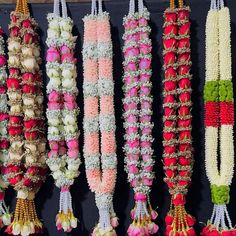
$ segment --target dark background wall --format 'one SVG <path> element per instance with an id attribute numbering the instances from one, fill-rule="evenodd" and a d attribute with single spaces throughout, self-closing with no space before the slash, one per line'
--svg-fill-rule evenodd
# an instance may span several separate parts
<path id="1" fill-rule="evenodd" d="M 206 222 L 211 215 L 212 207 L 210 200 L 209 184 L 205 174 L 204 161 L 204 142 L 203 109 L 202 93 L 204 81 L 205 68 L 205 22 L 208 9 L 210 4 L 210 0 L 189 0 L 185 2 L 190 5 L 192 10 L 191 18 L 192 22 L 192 27 L 191 31 L 192 43 L 193 79 L 192 83 L 193 89 L 193 100 L 194 104 L 193 109 L 193 133 L 195 152 L 195 161 L 193 179 L 193 183 L 189 190 L 187 208 L 191 214 L 197 217 L 199 223 L 196 227 L 198 231 L 204 225 L 200 222 Z M 116 106 L 117 136 L 118 175 L 117 180 L 116 190 L 114 198 L 115 209 L 120 220 L 120 224 L 117 230 L 118 236 L 124 236 L 130 222 L 129 212 L 133 205 L 133 193 L 130 189 L 126 179 L 126 174 L 124 171 L 124 156 L 122 150 L 123 143 L 122 112 L 122 39 L 123 30 L 122 23 L 122 18 L 128 11 L 128 0 L 113 0 L 105 2 L 104 7 L 111 14 L 112 33 L 114 52 L 115 105 Z M 153 109 L 154 111 L 153 120 L 155 124 L 154 133 L 155 140 L 154 144 L 156 164 L 155 168 L 156 176 L 151 197 L 154 208 L 158 207 L 158 223 L 160 227 L 159 235 L 164 235 L 164 216 L 168 210 L 169 198 L 168 190 L 163 182 L 162 157 L 162 123 L 161 119 L 162 113 L 162 100 L 161 91 L 162 69 L 162 36 L 163 12 L 169 4 L 167 0 L 146 0 L 145 3 L 151 13 L 151 21 L 153 49 L 153 78 L 152 76 L 154 103 Z M 78 228 L 74 230 L 70 235 L 75 236 L 75 235 L 88 236 L 98 219 L 98 215 L 94 200 L 94 194 L 89 191 L 86 180 L 84 166 L 83 164 L 80 169 L 81 174 L 72 188 L 73 203 L 75 213 L 79 220 Z M 58 206 L 59 190 L 54 186 L 52 178 L 49 176 L 46 182 L 38 194 L 36 200 L 37 207 L 40 218 L 43 220 L 45 228 L 43 236 L 57 236 L 66 234 L 57 232 L 54 219 L 58 210 Z M 76 55 L 78 59 L 78 85 L 80 93 L 78 101 L 81 111 L 79 122 L 80 129 L 82 129 L 83 106 L 82 87 L 83 80 L 82 73 L 82 57 L 81 52 L 83 37 L 83 28 L 82 19 L 85 14 L 89 13 L 90 9 L 90 3 L 68 3 L 69 15 L 73 18 L 75 25 L 74 31 L 76 35 L 79 35 L 78 39 Z M 46 17 L 47 13 L 52 11 L 52 4 L 32 4 L 30 7 L 33 15 L 39 24 L 42 43 L 42 55 L 44 58 L 47 23 Z M 231 9 L 232 31 L 233 74 L 236 79 L 236 1 L 231 0 L 227 0 L 226 4 Z M 15 5 L 0 5 L 0 24 L 8 35 L 9 13 L 14 9 Z M 230 215 L 234 224 L 236 223 L 236 181 L 234 177 L 231 194 L 231 202 L 229 206 Z M 7 192 L 7 202 L 13 210 L 15 203 L 15 192 L 10 188 Z M 81 145 L 80 150 L 82 150 L 83 141 L 81 136 Z M 42 67 L 45 72 L 45 60 Z M 46 77 L 44 73 L 45 87 L 46 85 Z M 0 236 L 5 235 L 2 230 Z"/>

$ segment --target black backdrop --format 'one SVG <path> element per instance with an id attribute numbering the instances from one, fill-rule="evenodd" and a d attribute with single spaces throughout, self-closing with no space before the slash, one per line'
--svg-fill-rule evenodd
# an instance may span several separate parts
<path id="1" fill-rule="evenodd" d="M 204 80 L 205 54 L 205 22 L 208 9 L 210 4 L 209 0 L 189 0 L 185 3 L 190 4 L 192 11 L 191 17 L 192 23 L 191 35 L 192 39 L 193 83 L 193 115 L 194 119 L 193 126 L 193 133 L 195 152 L 195 161 L 193 179 L 193 183 L 189 190 L 187 207 L 190 213 L 197 217 L 199 224 L 197 225 L 198 235 L 200 229 L 210 216 L 212 208 L 210 201 L 210 197 L 209 184 L 205 175 L 204 160 L 204 142 L 203 109 L 202 93 Z M 120 220 L 120 224 L 117 230 L 118 236 L 124 236 L 130 222 L 129 212 L 133 205 L 133 193 L 126 181 L 126 174 L 123 167 L 124 156 L 122 150 L 123 143 L 122 112 L 122 39 L 123 30 L 122 23 L 122 17 L 128 12 L 128 0 L 113 0 L 105 2 L 104 6 L 111 16 L 113 45 L 114 47 L 114 68 L 115 90 L 115 98 L 117 130 L 118 177 L 114 199 L 115 209 Z M 158 221 L 160 228 L 159 235 L 164 235 L 164 216 L 168 210 L 169 198 L 168 191 L 163 181 L 163 176 L 161 155 L 162 151 L 162 124 L 161 120 L 162 110 L 161 84 L 162 76 L 162 36 L 163 12 L 169 4 L 167 0 L 146 0 L 145 3 L 151 13 L 151 21 L 153 48 L 153 75 L 152 79 L 153 85 L 154 106 L 153 107 L 154 113 L 153 120 L 155 124 L 154 133 L 155 140 L 154 144 L 156 163 L 155 169 L 156 173 L 156 178 L 151 196 L 153 207 L 158 207 L 159 216 Z M 72 188 L 73 203 L 75 213 L 79 220 L 78 228 L 69 235 L 88 236 L 98 219 L 98 215 L 94 200 L 94 195 L 89 191 L 85 177 L 84 164 L 80 168 L 81 174 Z M 52 177 L 48 177 L 46 182 L 38 194 L 36 200 L 37 207 L 40 217 L 43 220 L 45 228 L 43 236 L 51 236 L 64 235 L 66 234 L 57 232 L 54 219 L 58 209 L 59 190 L 54 186 Z M 90 3 L 76 3 L 72 4 L 68 4 L 69 13 L 72 17 L 76 26 L 74 29 L 75 34 L 79 35 L 78 39 L 76 55 L 78 59 L 78 85 L 80 94 L 78 101 L 81 111 L 79 122 L 80 129 L 82 129 L 83 106 L 82 87 L 83 82 L 81 53 L 83 30 L 82 17 L 90 11 Z M 52 4 L 32 4 L 30 7 L 33 15 L 39 24 L 42 43 L 42 55 L 44 58 L 45 50 L 45 44 L 47 24 L 46 18 L 46 14 L 52 11 Z M 225 2 L 231 11 L 232 29 L 232 40 L 233 68 L 234 78 L 236 75 L 236 1 L 228 0 Z M 8 35 L 9 13 L 14 9 L 15 5 L 0 5 L 0 24 Z M 229 208 L 233 223 L 236 223 L 236 180 L 232 183 L 231 200 Z M 13 210 L 15 203 L 15 192 L 10 188 L 7 192 L 7 201 Z M 81 134 L 81 151 L 83 142 Z M 42 67 L 45 71 L 45 60 Z M 46 86 L 46 78 L 44 74 L 44 80 Z M 2 230 L 0 236 L 5 235 Z"/>

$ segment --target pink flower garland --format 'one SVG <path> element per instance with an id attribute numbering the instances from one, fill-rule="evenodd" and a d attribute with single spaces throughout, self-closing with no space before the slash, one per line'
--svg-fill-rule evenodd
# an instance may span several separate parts
<path id="1" fill-rule="evenodd" d="M 60 207 L 59 212 L 56 217 L 56 221 L 57 229 L 68 232 L 77 227 L 77 220 L 74 216 L 72 206 L 72 198 L 70 192 L 70 187 L 73 183 L 75 178 L 79 175 L 78 169 L 80 165 L 79 150 L 79 132 L 77 123 L 78 109 L 76 101 L 78 90 L 76 86 L 76 80 L 77 76 L 76 67 L 76 60 L 74 56 L 75 40 L 77 39 L 72 34 L 73 21 L 65 15 L 62 18 L 55 13 L 48 15 L 49 26 L 47 43 L 49 47 L 47 53 L 47 73 L 50 80 L 47 86 L 48 98 L 48 106 L 47 115 L 49 127 L 48 130 L 48 138 L 51 151 L 48 154 L 47 163 L 52 172 L 56 186 L 61 189 L 60 196 Z M 66 6 L 64 1 L 62 1 L 63 13 L 64 15 L 67 11 Z M 59 8 L 59 4 L 54 6 Z"/>
<path id="2" fill-rule="evenodd" d="M 124 49 L 124 54 L 125 58 L 124 65 L 124 89 L 125 97 L 123 101 L 124 105 L 124 116 L 125 122 L 124 124 L 126 132 L 125 139 L 125 151 L 127 167 L 128 179 L 135 192 L 135 206 L 131 213 L 131 215 L 133 222 L 128 230 L 128 236 L 143 235 L 147 236 L 156 233 L 158 230 L 158 226 L 151 221 L 157 218 L 157 214 L 150 205 L 149 196 L 154 176 L 153 169 L 154 161 L 152 158 L 153 153 L 152 146 L 152 131 L 153 125 L 151 121 L 152 111 L 152 100 L 151 91 L 152 85 L 150 79 L 152 74 L 151 67 L 151 40 L 149 39 L 150 27 L 148 26 L 149 14 L 146 8 L 143 12 L 131 14 L 124 18 L 124 23 L 125 33 L 123 37 L 125 42 Z"/>
<path id="3" fill-rule="evenodd" d="M 114 101 L 114 87 L 112 69 L 112 47 L 110 27 L 109 16 L 108 12 L 101 12 L 97 15 L 89 15 L 84 17 L 84 42 L 83 49 L 84 71 L 84 82 L 83 86 L 84 94 L 84 153 L 86 168 L 86 172 L 88 183 L 92 192 L 95 192 L 96 204 L 99 210 L 99 223 L 95 228 L 92 235 L 95 236 L 108 235 L 115 236 L 116 232 L 113 228 L 118 225 L 118 220 L 113 208 L 113 194 L 115 186 L 117 169 L 115 129 Z M 99 130 L 101 137 L 101 144 L 99 144 Z"/>

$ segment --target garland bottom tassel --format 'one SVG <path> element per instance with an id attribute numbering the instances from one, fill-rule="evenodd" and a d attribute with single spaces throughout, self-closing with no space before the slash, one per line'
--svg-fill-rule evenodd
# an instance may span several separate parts
<path id="1" fill-rule="evenodd" d="M 42 224 L 38 218 L 36 211 L 34 199 L 27 199 L 17 198 L 16 207 L 12 223 L 7 227 L 6 233 L 14 235 L 19 235 L 24 236 L 32 234 L 37 234 L 42 233 L 43 228 Z"/>

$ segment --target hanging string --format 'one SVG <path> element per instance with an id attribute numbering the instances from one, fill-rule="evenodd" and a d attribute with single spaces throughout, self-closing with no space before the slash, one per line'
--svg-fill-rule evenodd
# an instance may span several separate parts
<path id="1" fill-rule="evenodd" d="M 60 11 L 59 4 L 59 0 L 54 0 L 54 13 L 56 16 L 60 16 Z"/>
<path id="2" fill-rule="evenodd" d="M 22 5 L 22 0 L 17 0 L 16 7 L 16 12 L 22 13 L 23 12 L 22 8 L 23 10 Z"/>
<path id="3" fill-rule="evenodd" d="M 129 15 L 130 15 L 134 14 L 135 10 L 135 0 L 130 0 L 129 7 Z"/>
<path id="4" fill-rule="evenodd" d="M 184 1 L 183 0 L 179 0 L 179 8 L 183 8 L 184 6 Z"/>
<path id="5" fill-rule="evenodd" d="M 93 15 L 97 15 L 97 11 L 96 0 L 92 0 L 91 9 L 91 14 Z"/>
<path id="6" fill-rule="evenodd" d="M 170 9 L 172 9 L 172 11 L 175 7 L 175 0 L 170 0 Z"/>
<path id="7" fill-rule="evenodd" d="M 21 0 L 24 2 L 22 3 L 23 13 L 25 15 L 29 15 L 28 1 L 26 0 Z"/>
<path id="8" fill-rule="evenodd" d="M 143 0 L 139 0 L 138 3 L 138 10 L 140 14 L 142 14 L 144 10 L 144 5 Z"/>
<path id="9" fill-rule="evenodd" d="M 102 14 L 103 13 L 102 6 L 102 0 L 98 0 L 98 1 L 99 14 Z"/>
<path id="10" fill-rule="evenodd" d="M 217 4 L 216 0 L 211 0 L 211 5 L 210 9 L 213 10 L 217 10 L 218 6 L 217 8 Z"/>
<path id="11" fill-rule="evenodd" d="M 224 8 L 224 0 L 220 0 L 220 7 L 221 9 Z"/>
<path id="12" fill-rule="evenodd" d="M 66 0 L 61 0 L 62 10 L 62 16 L 63 18 L 67 18 L 68 16 L 67 11 Z"/>

